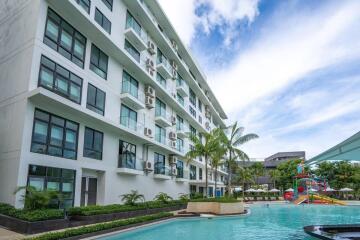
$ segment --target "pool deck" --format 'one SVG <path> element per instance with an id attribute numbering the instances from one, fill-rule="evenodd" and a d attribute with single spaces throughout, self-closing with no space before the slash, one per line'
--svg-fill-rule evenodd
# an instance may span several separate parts
<path id="1" fill-rule="evenodd" d="M 23 239 L 24 237 L 24 235 L 11 231 L 8 230 L 0 227 L 0 240 L 14 240 Z"/>

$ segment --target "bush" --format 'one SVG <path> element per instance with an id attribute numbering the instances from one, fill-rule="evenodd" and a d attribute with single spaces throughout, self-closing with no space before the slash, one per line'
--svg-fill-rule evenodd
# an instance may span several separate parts
<path id="1" fill-rule="evenodd" d="M 202 193 L 194 192 L 190 194 L 190 199 L 203 199 L 204 197 L 204 195 Z"/>
<path id="2" fill-rule="evenodd" d="M 167 194 L 163 192 L 159 192 L 155 197 L 154 199 L 155 201 L 159 201 L 163 203 L 167 203 L 171 201 L 172 199 L 173 201 L 173 198 Z"/>
<path id="3" fill-rule="evenodd" d="M 222 198 L 209 198 L 195 199 L 191 199 L 190 202 L 212 202 L 227 203 L 231 203 L 242 202 L 234 198 L 224 197 L 220 197 Z"/>
<path id="4" fill-rule="evenodd" d="M 162 208 L 175 206 L 179 206 L 185 203 L 184 201 L 178 200 L 174 200 L 166 203 L 165 203 L 158 201 L 152 201 L 141 203 L 137 203 L 134 205 L 127 205 L 117 204 L 102 206 L 96 206 L 76 207 L 70 208 L 68 212 L 71 216 L 79 215 L 86 216 L 104 214 L 122 212 L 141 210 L 149 209 Z"/>
<path id="5" fill-rule="evenodd" d="M 63 210 L 55 209 L 49 209 L 29 210 L 15 209 L 14 207 L 8 204 L 0 203 L 0 214 L 1 214 L 16 218 L 23 220 L 32 222 L 37 221 L 55 219 L 61 219 L 64 217 Z"/>
<path id="6" fill-rule="evenodd" d="M 33 240 L 57 240 L 85 234 L 101 231 L 114 228 L 125 226 L 133 224 L 141 223 L 150 221 L 167 217 L 173 216 L 173 213 L 162 212 L 164 213 L 160 213 L 151 215 L 143 216 L 127 219 L 112 221 L 113 222 L 101 223 L 82 227 L 58 232 L 47 233 L 28 239 Z"/>

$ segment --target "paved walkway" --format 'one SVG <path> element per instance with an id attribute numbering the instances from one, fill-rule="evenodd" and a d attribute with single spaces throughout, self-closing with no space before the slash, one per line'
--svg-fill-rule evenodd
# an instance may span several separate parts
<path id="1" fill-rule="evenodd" d="M 24 235 L 19 234 L 5 229 L 0 227 L 0 240 L 16 240 L 23 239 L 24 237 Z"/>

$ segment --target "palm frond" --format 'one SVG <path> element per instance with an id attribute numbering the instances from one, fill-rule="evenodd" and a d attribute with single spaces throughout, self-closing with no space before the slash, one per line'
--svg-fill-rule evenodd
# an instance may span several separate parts
<path id="1" fill-rule="evenodd" d="M 251 134 L 247 134 L 243 136 L 242 136 L 235 140 L 233 144 L 234 146 L 238 146 L 243 144 L 251 140 L 258 138 L 259 136 L 255 134 L 249 133 Z"/>

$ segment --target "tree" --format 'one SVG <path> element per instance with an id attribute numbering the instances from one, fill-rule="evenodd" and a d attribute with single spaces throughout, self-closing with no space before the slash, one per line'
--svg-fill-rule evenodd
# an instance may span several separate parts
<path id="1" fill-rule="evenodd" d="M 131 192 L 130 193 L 121 195 L 122 199 L 121 200 L 127 205 L 135 205 L 137 201 L 138 202 L 140 201 L 144 202 L 145 200 L 145 199 L 144 195 L 140 194 L 139 194 L 137 190 L 131 190 Z"/>
<path id="2" fill-rule="evenodd" d="M 201 141 L 196 135 L 190 134 L 190 140 L 193 142 L 194 146 L 186 155 L 186 158 L 188 163 L 194 159 L 194 158 L 203 156 L 205 160 L 205 182 L 206 196 L 208 196 L 208 172 L 209 158 L 217 152 L 221 147 L 221 138 L 222 130 L 218 128 L 215 129 L 213 129 L 210 133 L 204 132 L 206 133 L 202 133 L 203 139 L 204 137 L 204 142 Z"/>
<path id="3" fill-rule="evenodd" d="M 232 172 L 232 168 L 235 164 L 236 159 L 239 159 L 243 161 L 249 160 L 249 158 L 247 154 L 238 148 L 238 147 L 247 142 L 253 139 L 259 138 L 258 137 L 258 135 L 252 133 L 244 135 L 243 136 L 244 128 L 245 127 L 238 127 L 237 123 L 236 121 L 233 125 L 229 126 L 225 129 L 227 131 L 223 133 L 225 145 L 226 146 L 229 158 L 228 158 L 227 162 L 228 178 L 228 182 L 227 191 L 230 195 L 231 184 Z"/>
<path id="4" fill-rule="evenodd" d="M 292 187 L 294 178 L 297 174 L 297 165 L 301 163 L 302 160 L 301 159 L 297 159 L 295 160 L 290 160 L 282 163 L 277 166 L 277 170 L 278 170 L 280 174 L 279 179 L 279 185 L 284 189 Z M 305 170 L 305 172 L 309 172 L 309 169 L 306 165 Z"/>
<path id="5" fill-rule="evenodd" d="M 224 155 L 225 155 L 227 150 L 226 149 L 224 146 L 220 146 L 218 150 L 215 152 L 213 152 L 210 158 L 211 160 L 211 164 L 213 171 L 214 169 L 215 177 L 215 197 L 216 195 L 217 183 L 218 169 L 222 164 L 224 159 Z"/>
<path id="6" fill-rule="evenodd" d="M 253 181 L 253 174 L 250 168 L 246 167 L 240 167 L 242 168 L 238 168 L 236 174 L 236 182 L 241 183 L 242 185 L 242 193 L 243 199 L 245 196 L 245 184 L 248 183 L 252 183 Z"/>
<path id="7" fill-rule="evenodd" d="M 250 168 L 252 172 L 254 179 L 254 183 L 257 184 L 259 183 L 257 181 L 260 176 L 263 176 L 265 171 L 263 163 L 259 162 L 254 162 L 256 163 L 252 164 Z"/>
<path id="8" fill-rule="evenodd" d="M 276 183 L 280 178 L 280 171 L 276 169 L 269 171 L 269 174 L 271 178 L 273 181 L 273 188 L 276 188 Z"/>
<path id="9" fill-rule="evenodd" d="M 52 191 L 48 190 L 40 191 L 35 188 L 36 187 L 28 186 L 23 186 L 17 188 L 14 193 L 15 194 L 21 191 L 25 190 L 25 194 L 23 195 L 22 195 L 24 203 L 24 209 L 28 210 L 32 210 L 49 208 L 49 205 L 52 200 L 56 200 L 60 201 L 62 200 L 62 196 L 56 191 Z"/>

